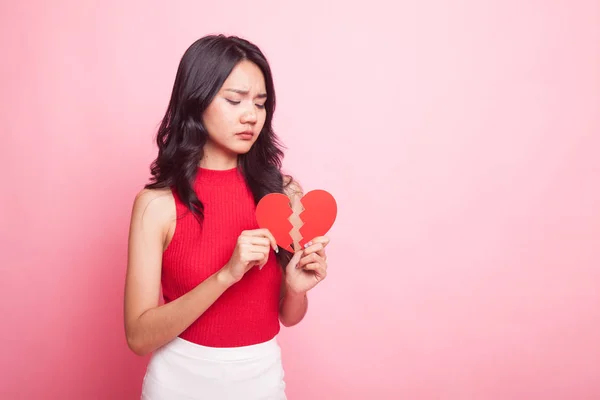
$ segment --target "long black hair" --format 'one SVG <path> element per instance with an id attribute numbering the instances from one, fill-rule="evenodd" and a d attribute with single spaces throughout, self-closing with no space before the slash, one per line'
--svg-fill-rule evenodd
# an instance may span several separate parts
<path id="1" fill-rule="evenodd" d="M 263 73 L 267 94 L 265 105 L 266 117 L 262 130 L 249 152 L 238 157 L 238 167 L 243 175 L 253 195 L 255 203 L 268 193 L 284 193 L 284 182 L 281 167 L 283 155 L 283 146 L 271 127 L 276 101 L 274 86 L 270 67 L 265 56 L 257 46 L 247 40 L 234 36 L 210 35 L 199 39 L 186 50 L 180 61 L 168 107 L 159 127 L 156 139 L 158 147 L 158 155 L 151 165 L 151 181 L 144 187 L 148 189 L 173 188 L 187 209 L 202 223 L 205 208 L 194 190 L 194 182 L 199 169 L 199 163 L 204 154 L 203 149 L 208 137 L 208 133 L 203 124 L 203 114 L 235 66 L 244 59 L 257 65 Z M 278 259 L 281 265 L 285 267 L 292 254 L 280 248 Z M 286 182 L 290 182 L 292 178 L 286 175 Z"/>

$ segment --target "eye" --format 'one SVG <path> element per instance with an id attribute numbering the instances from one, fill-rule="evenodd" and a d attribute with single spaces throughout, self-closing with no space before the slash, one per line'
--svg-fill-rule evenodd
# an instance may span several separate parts
<path id="1" fill-rule="evenodd" d="M 256 104 L 256 107 L 260 109 L 264 109 L 265 107 L 265 105 L 263 104 Z"/>
<path id="2" fill-rule="evenodd" d="M 235 101 L 228 99 L 226 99 L 228 103 L 229 102 L 231 104 L 236 105 L 240 104 L 240 101 Z"/>

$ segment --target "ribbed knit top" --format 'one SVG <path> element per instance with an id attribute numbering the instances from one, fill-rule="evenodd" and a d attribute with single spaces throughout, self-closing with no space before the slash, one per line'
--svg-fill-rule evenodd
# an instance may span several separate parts
<path id="1" fill-rule="evenodd" d="M 252 194 L 238 169 L 214 170 L 199 168 L 195 186 L 196 193 L 204 206 L 204 221 L 202 226 L 182 203 L 174 190 L 177 215 L 176 228 L 171 242 L 163 254 L 162 275 L 162 289 L 165 302 L 173 301 L 195 287 L 224 266 L 229 260 L 235 247 L 237 239 L 243 230 L 258 229 L 255 214 L 255 205 Z M 280 330 L 278 315 L 279 297 L 282 271 L 275 259 L 275 252 L 271 250 L 267 264 L 260 271 L 257 266 L 248 271 L 241 280 L 229 288 L 189 327 L 179 337 L 201 345 L 213 347 L 236 347 L 260 343 L 272 339 Z"/>

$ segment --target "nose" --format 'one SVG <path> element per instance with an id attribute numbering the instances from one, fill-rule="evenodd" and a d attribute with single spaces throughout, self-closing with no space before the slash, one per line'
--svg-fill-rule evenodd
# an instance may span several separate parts
<path id="1" fill-rule="evenodd" d="M 256 112 L 253 107 L 250 108 L 245 110 L 242 115 L 241 120 L 242 124 L 249 123 L 255 123 L 257 118 L 256 113 Z"/>

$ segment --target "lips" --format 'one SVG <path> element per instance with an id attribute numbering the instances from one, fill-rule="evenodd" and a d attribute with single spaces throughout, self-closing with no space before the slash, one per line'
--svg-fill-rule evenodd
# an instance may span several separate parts
<path id="1" fill-rule="evenodd" d="M 253 138 L 254 134 L 252 131 L 245 131 L 236 134 L 237 136 L 243 139 L 248 140 Z"/>

